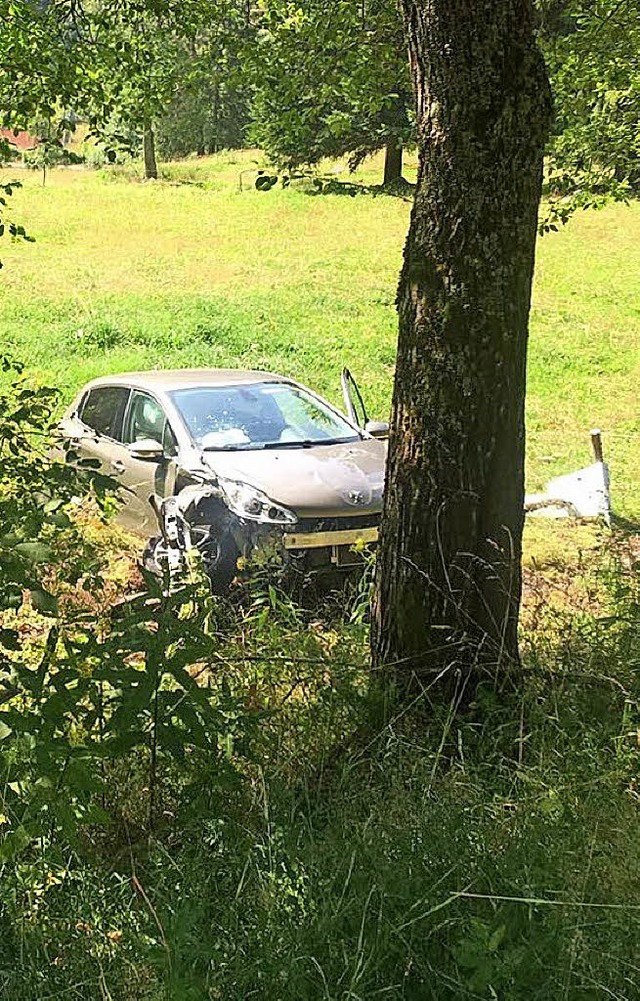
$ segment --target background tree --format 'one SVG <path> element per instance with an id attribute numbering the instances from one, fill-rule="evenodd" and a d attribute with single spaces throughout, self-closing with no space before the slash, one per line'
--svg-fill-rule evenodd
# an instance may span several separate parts
<path id="1" fill-rule="evenodd" d="M 140 135 L 147 177 L 157 176 L 155 126 L 178 100 L 186 112 L 210 123 L 210 133 L 243 135 L 246 124 L 246 106 L 243 121 L 238 124 L 238 104 L 230 100 L 230 77 L 239 47 L 246 39 L 240 28 L 248 20 L 247 5 L 240 0 L 184 0 L 179 6 L 167 0 L 150 0 L 144 4 L 129 0 L 116 4 L 103 0 L 83 3 L 79 0 L 18 4 L 0 0 L 0 12 L 7 27 L 0 40 L 0 114 L 4 126 L 26 128 L 34 119 L 51 123 L 63 120 L 62 111 L 80 111 L 97 137 L 129 147 L 132 129 Z M 210 146 L 223 145 L 212 134 Z M 201 147 L 202 137 L 198 137 L 193 151 Z M 198 123 L 193 123 L 192 132 L 198 132 Z"/>
<path id="2" fill-rule="evenodd" d="M 338 0 L 304 0 L 295 6 L 281 0 L 265 0 L 262 35 L 250 56 L 256 83 L 254 140 L 276 160 L 290 167 L 316 163 L 323 158 L 350 155 L 350 164 L 355 167 L 364 157 L 380 149 L 386 148 L 385 183 L 399 180 L 402 172 L 402 147 L 414 141 L 411 87 L 401 21 L 395 4 L 389 0 L 363 0 L 349 5 Z"/>
<path id="3" fill-rule="evenodd" d="M 528 321 L 544 148 L 550 116 L 550 95 L 544 64 L 534 42 L 533 13 L 529 0 L 504 0 L 499 4 L 478 4 L 471 0 L 402 0 L 416 99 L 420 158 L 418 182 L 398 292 L 399 335 L 389 455 L 373 627 L 373 652 L 376 665 L 395 663 L 402 683 L 433 670 L 467 678 L 484 664 L 502 668 L 516 660 L 524 496 L 524 405 Z"/>
<path id="4" fill-rule="evenodd" d="M 202 155 L 226 148 L 239 148 L 245 145 L 251 117 L 252 88 L 242 55 L 255 40 L 256 30 L 252 5 L 241 0 L 226 0 L 215 5 L 215 16 L 195 30 L 190 40 L 182 45 L 177 57 L 181 67 L 174 96 L 158 120 L 158 148 L 166 158 L 182 157 L 195 152 Z"/>
<path id="5" fill-rule="evenodd" d="M 197 59 L 193 56 L 199 31 L 208 20 L 212 7 L 203 0 L 187 0 L 178 6 L 162 1 L 157 3 L 129 4 L 114 8 L 106 2 L 101 9 L 99 22 L 102 33 L 111 48 L 118 47 L 124 59 L 124 71 L 105 80 L 107 103 L 111 109 L 110 119 L 121 124 L 124 133 L 134 130 L 141 136 L 145 178 L 157 178 L 156 137 L 157 122 L 181 90 L 187 88 L 198 68 Z M 100 109 L 91 105 L 91 116 L 96 119 L 100 118 Z M 98 62 L 97 74 L 110 65 Z"/>
<path id="6" fill-rule="evenodd" d="M 553 84 L 556 118 L 549 152 L 547 189 L 551 199 L 552 214 L 564 221 L 572 209 L 600 203 L 605 197 L 623 198 L 640 191 L 640 5 L 637 0 L 538 0 L 539 34 Z"/>
<path id="7" fill-rule="evenodd" d="M 89 50 L 75 43 L 79 37 L 78 26 L 83 15 L 73 2 L 16 3 L 11 0 L 0 0 L 0 125 L 18 131 L 27 129 L 36 120 L 48 123 L 55 121 L 64 130 L 64 121 L 59 112 L 61 107 L 71 106 L 80 91 L 91 91 L 96 105 L 101 103 L 99 82 L 88 70 L 84 62 Z M 8 200 L 19 183 L 12 181 L 0 185 L 0 237 L 7 233 L 13 236 L 27 237 L 21 224 L 7 219 Z M 10 154 L 9 144 L 0 138 L 0 161 L 8 159 Z"/>
<path id="8" fill-rule="evenodd" d="M 363 155 L 388 144 L 390 154 L 387 175 L 390 179 L 398 170 L 391 151 L 413 140 L 405 46 L 396 0 L 372 0 L 364 5 L 308 0 L 296 7 L 281 0 L 267 0 L 262 41 L 253 56 L 258 91 L 254 137 L 276 159 L 290 167 L 352 152 L 354 163 Z M 549 136 L 546 192 L 551 200 L 551 215 L 564 221 L 575 207 L 597 204 L 605 197 L 623 198 L 640 187 L 640 9 L 637 0 L 535 0 L 536 30 L 550 71 L 556 109 L 553 133 Z"/>

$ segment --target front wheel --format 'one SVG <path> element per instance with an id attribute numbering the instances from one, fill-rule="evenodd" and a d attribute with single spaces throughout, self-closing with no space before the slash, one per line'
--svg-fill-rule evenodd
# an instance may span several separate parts
<path id="1" fill-rule="evenodd" d="M 221 595 L 227 592 L 232 582 L 238 573 L 238 560 L 241 554 L 233 537 L 229 532 L 214 533 L 209 529 L 200 529 L 196 527 L 192 529 L 193 541 L 201 554 L 204 569 L 211 582 L 213 593 Z"/>
<path id="2" fill-rule="evenodd" d="M 231 533 L 223 532 L 218 535 L 214 534 L 210 528 L 194 526 L 191 530 L 191 543 L 200 552 L 203 568 L 209 579 L 214 594 L 222 595 L 226 593 L 238 572 L 238 562 L 240 552 Z M 155 574 L 161 574 L 170 554 L 161 537 L 154 537 L 147 543 L 142 558 L 142 564 L 145 569 Z M 184 551 L 172 550 L 172 554 L 178 557 L 184 570 Z"/>

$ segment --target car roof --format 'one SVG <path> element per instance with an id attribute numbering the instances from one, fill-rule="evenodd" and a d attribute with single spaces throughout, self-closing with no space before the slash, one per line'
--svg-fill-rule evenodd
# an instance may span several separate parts
<path id="1" fill-rule="evenodd" d="M 174 369 L 172 370 L 155 370 L 143 372 L 124 372 L 92 380 L 83 389 L 93 388 L 104 385 L 126 385 L 134 388 L 158 392 L 168 392 L 174 390 L 187 388 L 241 384 L 252 384 L 268 381 L 287 382 L 286 377 L 265 371 L 234 369 Z"/>

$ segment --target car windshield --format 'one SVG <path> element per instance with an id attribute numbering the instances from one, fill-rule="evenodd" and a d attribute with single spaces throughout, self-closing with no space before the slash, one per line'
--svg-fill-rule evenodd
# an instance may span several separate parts
<path id="1" fill-rule="evenodd" d="M 285 383 L 265 382 L 234 385 L 187 388 L 173 391 L 170 395 L 197 445 L 206 450 L 229 450 L 302 447 L 360 440 L 354 428 L 320 401 L 298 387 Z"/>

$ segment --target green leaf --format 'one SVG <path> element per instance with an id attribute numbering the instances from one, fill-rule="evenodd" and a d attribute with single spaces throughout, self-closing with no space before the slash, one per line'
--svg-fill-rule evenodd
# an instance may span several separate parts
<path id="1" fill-rule="evenodd" d="M 108 826 L 113 823 L 113 819 L 110 813 L 99 805 L 100 804 L 92 803 L 88 809 L 84 818 L 86 822 L 98 825 Z"/>
<path id="2" fill-rule="evenodd" d="M 25 542 L 15 545 L 15 551 L 32 563 L 41 563 L 50 561 L 52 558 L 52 553 L 51 548 L 43 543 L 35 542 Z"/>
<path id="3" fill-rule="evenodd" d="M 31 842 L 32 837 L 23 825 L 19 827 L 0 838 L 0 861 L 9 861 L 25 849 L 27 845 Z"/>
<path id="4" fill-rule="evenodd" d="M 491 935 L 488 942 L 488 951 L 492 953 L 496 952 L 502 943 L 506 935 L 507 930 L 506 925 L 501 925 Z"/>
<path id="5" fill-rule="evenodd" d="M 0 644 L 6 649 L 14 651 L 20 649 L 20 640 L 18 632 L 16 630 L 4 628 L 0 628 Z"/>
<path id="6" fill-rule="evenodd" d="M 53 812 L 63 832 L 71 839 L 75 837 L 77 830 L 77 819 L 71 806 L 59 797 L 52 804 Z"/>
<path id="7" fill-rule="evenodd" d="M 47 615 L 56 615 L 58 611 L 58 605 L 57 598 L 47 591 L 40 589 L 30 591 L 31 600 L 33 607 L 42 614 Z"/>
<path id="8" fill-rule="evenodd" d="M 65 777 L 66 784 L 72 789 L 83 792 L 96 792 L 100 790 L 101 786 L 101 781 L 98 773 L 92 770 L 92 762 L 77 760 L 70 762 L 66 770 Z"/>

